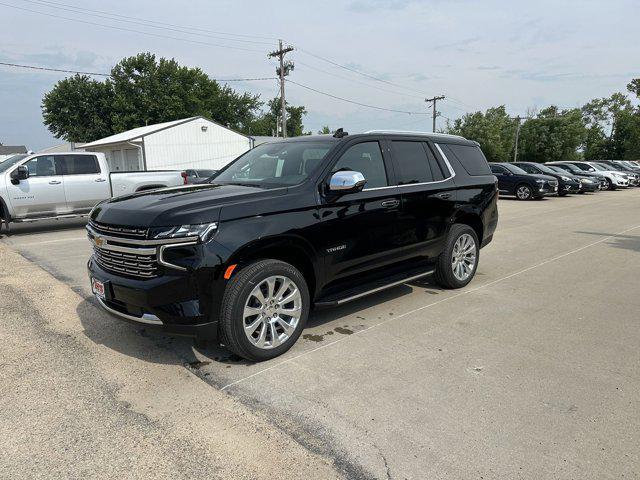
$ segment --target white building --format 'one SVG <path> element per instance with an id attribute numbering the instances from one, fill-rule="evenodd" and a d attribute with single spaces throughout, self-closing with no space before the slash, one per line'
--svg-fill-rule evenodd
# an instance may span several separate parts
<path id="1" fill-rule="evenodd" d="M 198 115 L 190 118 L 140 127 L 82 145 L 83 150 L 104 153 L 112 171 L 159 170 L 182 169 L 219 169 L 240 155 L 253 147 L 253 139 Z"/>

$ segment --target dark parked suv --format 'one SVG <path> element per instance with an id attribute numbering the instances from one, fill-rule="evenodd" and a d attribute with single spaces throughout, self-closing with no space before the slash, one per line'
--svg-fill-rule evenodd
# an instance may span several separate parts
<path id="1" fill-rule="evenodd" d="M 531 174 L 539 174 L 555 178 L 558 182 L 558 196 L 565 196 L 570 193 L 579 193 L 581 190 L 581 182 L 577 179 L 557 172 L 543 164 L 532 162 L 515 162 L 512 164 Z"/>
<path id="2" fill-rule="evenodd" d="M 537 174 L 530 174 L 519 167 L 509 163 L 491 163 L 490 166 L 492 172 L 498 180 L 498 184 L 500 193 L 506 195 L 514 195 L 519 200 L 523 200 L 540 199 L 547 195 L 558 194 L 558 181 L 552 176 Z"/>
<path id="3" fill-rule="evenodd" d="M 334 136 L 298 137 L 257 146 L 231 163 L 205 184 L 157 190 L 116 198 L 98 204 L 91 213 L 87 230 L 95 252 L 87 264 L 93 291 L 102 306 L 117 317 L 141 324 L 161 326 L 165 331 L 218 341 L 246 359 L 265 360 L 287 351 L 301 334 L 311 308 L 341 304 L 395 285 L 433 274 L 436 282 L 447 289 L 467 286 L 477 270 L 480 248 L 491 241 L 498 221 L 496 182 L 477 143 L 455 136 L 376 131 L 351 136 L 339 130 Z"/>

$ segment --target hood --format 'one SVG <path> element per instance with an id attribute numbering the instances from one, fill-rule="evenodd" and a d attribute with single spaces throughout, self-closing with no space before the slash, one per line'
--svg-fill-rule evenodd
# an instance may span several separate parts
<path id="1" fill-rule="evenodd" d="M 197 184 L 184 186 L 147 191 L 114 198 L 98 204 L 92 211 L 91 220 L 102 223 L 114 225 L 142 227 L 161 226 L 169 226 L 206 223 L 218 221 L 221 209 L 225 205 L 231 203 L 237 204 L 246 201 L 262 200 L 286 194 L 287 188 L 265 189 L 249 186 L 214 184 Z"/>
<path id="2" fill-rule="evenodd" d="M 541 179 L 547 181 L 554 181 L 558 180 L 554 177 L 550 175 L 540 174 L 530 174 L 531 177 L 533 177 L 537 179 Z"/>

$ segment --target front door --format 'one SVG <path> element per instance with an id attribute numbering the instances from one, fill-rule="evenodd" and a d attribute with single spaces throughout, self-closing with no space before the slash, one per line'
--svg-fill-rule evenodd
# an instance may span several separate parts
<path id="1" fill-rule="evenodd" d="M 17 185 L 7 181 L 7 186 L 9 201 L 14 211 L 14 218 L 53 216 L 68 213 L 64 188 L 64 179 L 60 168 L 56 163 L 54 155 L 41 155 L 33 158 L 24 164 L 29 169 L 29 178 L 20 181 Z"/>
<path id="2" fill-rule="evenodd" d="M 491 171 L 496 177 L 498 181 L 498 186 L 500 193 L 515 195 L 515 183 L 514 179 L 512 175 L 505 167 L 498 165 L 490 165 Z"/>
<path id="3" fill-rule="evenodd" d="M 337 281 L 395 262 L 400 248 L 397 242 L 397 223 L 401 204 L 399 190 L 394 186 L 390 166 L 383 154 L 379 141 L 367 141 L 350 145 L 338 159 L 331 169 L 331 173 L 341 170 L 357 171 L 363 174 L 367 182 L 363 191 L 339 196 L 329 193 L 323 196 L 322 203 L 319 209 L 322 237 L 318 242 L 321 246 L 321 253 L 325 256 L 326 274 L 331 279 Z"/>

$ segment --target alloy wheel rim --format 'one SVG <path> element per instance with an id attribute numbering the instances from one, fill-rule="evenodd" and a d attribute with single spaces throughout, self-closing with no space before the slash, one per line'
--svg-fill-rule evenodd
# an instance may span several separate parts
<path id="1" fill-rule="evenodd" d="M 522 199 L 526 199 L 529 198 L 530 194 L 528 187 L 524 186 L 522 186 L 518 188 L 517 193 L 518 198 Z"/>
<path id="2" fill-rule="evenodd" d="M 459 237 L 454 244 L 451 263 L 454 276 L 460 281 L 465 281 L 470 277 L 474 270 L 477 256 L 476 249 L 476 242 L 470 234 L 465 233 Z"/>
<path id="3" fill-rule="evenodd" d="M 261 349 L 271 349 L 280 346 L 290 338 L 298 326 L 302 311 L 302 298 L 299 288 L 293 280 L 285 276 L 279 275 L 269 277 L 259 282 L 249 295 L 245 303 L 243 314 L 243 329 L 248 340 L 255 346 Z"/>

